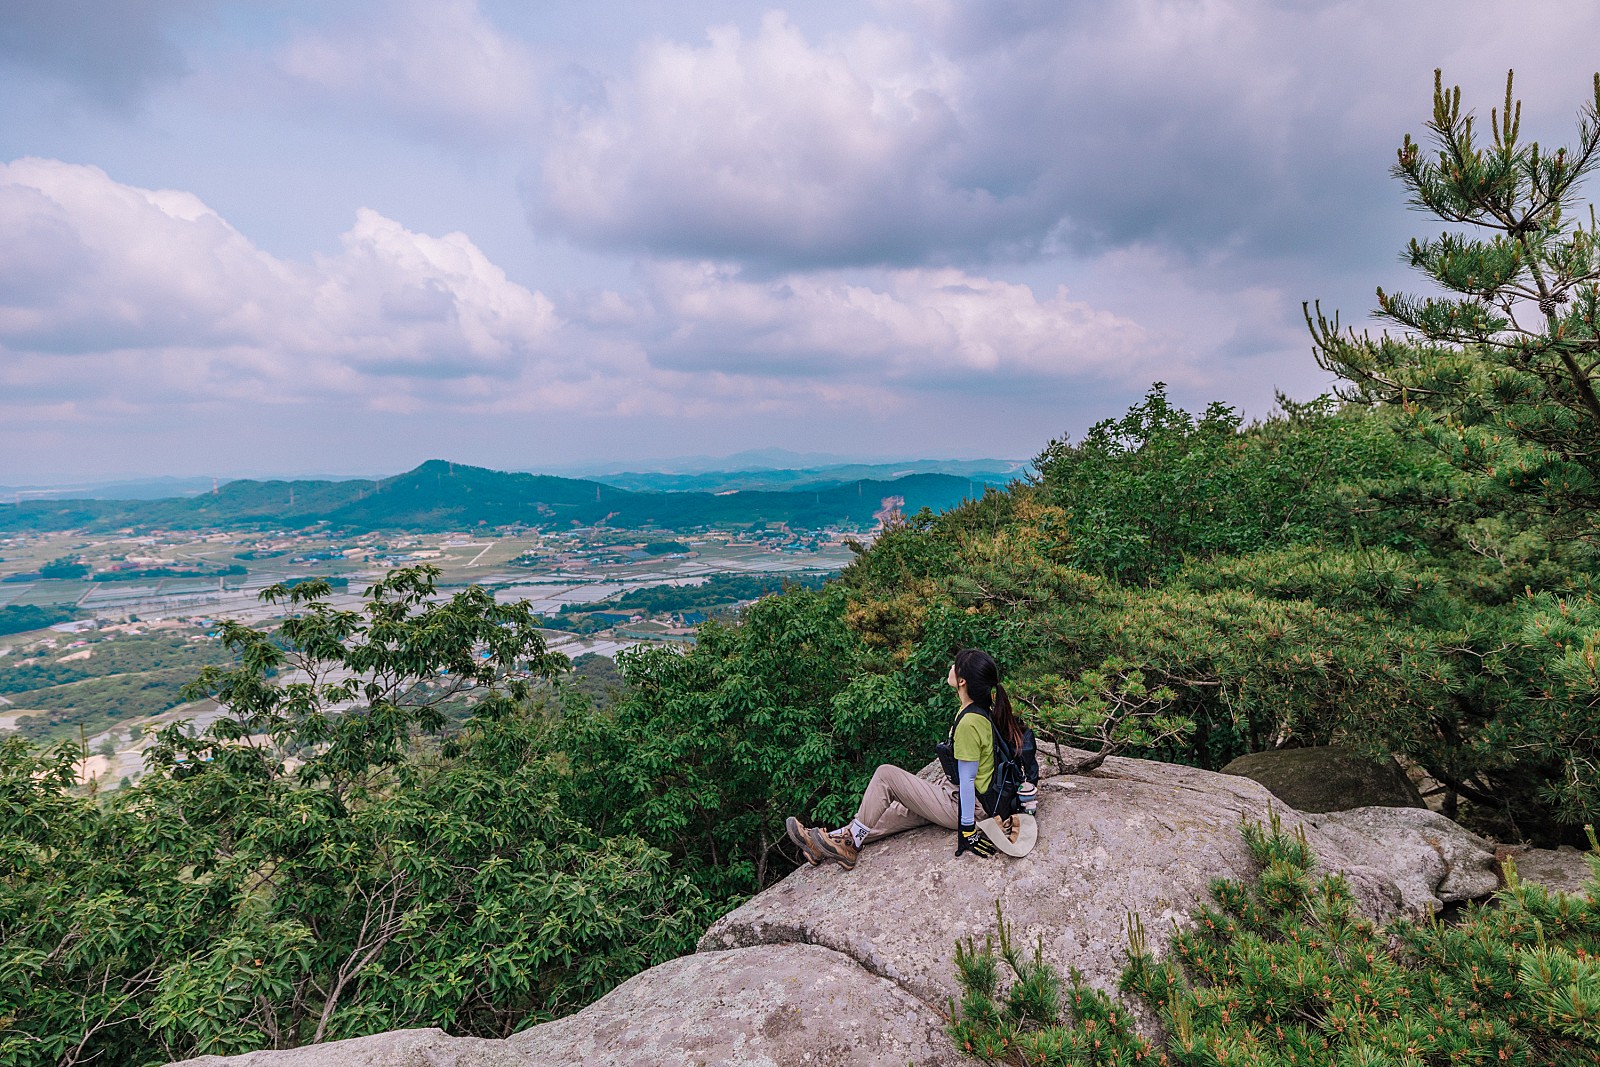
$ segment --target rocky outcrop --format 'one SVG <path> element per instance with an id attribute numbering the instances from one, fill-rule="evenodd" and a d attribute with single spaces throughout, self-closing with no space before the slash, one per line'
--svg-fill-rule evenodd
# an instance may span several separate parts
<path id="1" fill-rule="evenodd" d="M 290 1050 L 254 1052 L 231 1057 L 203 1056 L 183 1061 L 172 1067 L 526 1067 L 528 1061 L 505 1041 L 451 1037 L 438 1028 L 421 1028 L 396 1031 L 365 1037 L 305 1046 Z"/>
<path id="2" fill-rule="evenodd" d="M 1554 850 L 1538 849 L 1526 849 L 1512 852 L 1510 856 L 1520 880 L 1540 884 L 1549 889 L 1574 894 L 1586 893 L 1593 875 L 1586 854 L 1567 845 Z"/>
<path id="3" fill-rule="evenodd" d="M 730 1064 L 784 1067 L 852 1067 L 881 1064 L 912 1064 L 942 1067 L 968 1063 L 957 1055 L 943 1029 L 943 1017 L 893 982 L 871 975 L 840 954 L 813 944 L 783 944 L 759 948 L 701 952 L 675 960 L 634 977 L 594 1004 L 573 1016 L 525 1031 L 509 1040 L 524 1054 L 526 1065 L 611 1064 Z"/>
<path id="4" fill-rule="evenodd" d="M 1247 777 L 1263 785 L 1285 805 L 1305 813 L 1325 813 L 1373 806 L 1422 808 L 1426 806 L 1420 792 L 1392 756 L 1372 757 L 1341 746 L 1319 746 L 1252 753 L 1239 757 L 1221 769 L 1223 773 Z"/>
<path id="5" fill-rule="evenodd" d="M 453 1038 L 436 1029 L 409 1030 L 282 1051 L 265 1051 L 229 1058 L 209 1056 L 184 1061 L 179 1067 L 566 1067 L 570 1065 L 739 1065 L 743 1067 L 870 1067 L 881 1064 L 951 1067 L 968 1062 L 957 1054 L 943 1030 L 944 1018 L 897 985 L 868 973 L 840 954 L 816 945 L 785 944 L 753 949 L 694 953 L 638 974 L 583 1011 L 500 1040 Z"/>
<path id="6" fill-rule="evenodd" d="M 188 1062 L 216 1067 L 322 1067 L 350 1064 L 552 1067 L 559 1064 L 734 1064 L 759 1067 L 962 1063 L 942 1031 L 944 1011 L 957 991 L 953 955 L 957 938 L 983 939 L 995 930 L 997 901 L 1007 920 L 1063 972 L 1074 967 L 1096 986 L 1113 989 L 1124 959 L 1128 915 L 1139 915 L 1158 949 L 1208 896 L 1213 878 L 1250 879 L 1256 871 L 1240 834 L 1241 820 L 1266 821 L 1277 811 L 1288 827 L 1301 826 L 1322 867 L 1346 877 L 1366 915 L 1380 921 L 1486 895 L 1499 883 L 1493 846 L 1428 809 L 1375 807 L 1311 816 L 1287 808 L 1263 786 L 1247 778 L 1112 756 L 1091 775 L 1043 780 L 1038 845 L 1025 859 L 953 857 L 953 834 L 933 828 L 911 831 L 866 848 L 857 869 L 803 868 L 720 919 L 702 937 L 698 952 L 639 974 L 581 1012 L 500 1041 L 449 1038 L 436 1030 L 405 1031 L 286 1052 Z"/>
<path id="7" fill-rule="evenodd" d="M 1440 814 L 1424 808 L 1369 807 L 1317 815 L 1303 815 L 1306 825 L 1316 828 L 1321 839 L 1334 843 L 1349 862 L 1382 870 L 1397 888 L 1403 913 L 1420 916 L 1439 910 L 1445 905 L 1487 896 L 1498 888 L 1500 878 L 1493 845 Z"/>
<path id="8" fill-rule="evenodd" d="M 1038 844 L 1027 858 L 955 861 L 948 831 L 917 830 L 867 850 L 853 873 L 830 867 L 801 870 L 717 921 L 699 942 L 702 950 L 801 942 L 827 946 L 931 1003 L 940 1005 L 958 993 L 953 958 L 957 938 L 982 938 L 996 928 L 996 904 L 1027 941 L 1042 940 L 1045 956 L 1063 973 L 1074 967 L 1096 986 L 1113 990 L 1124 965 L 1128 916 L 1135 913 L 1158 940 L 1190 922 L 1191 911 L 1208 900 L 1213 878 L 1250 879 L 1256 869 L 1240 833 L 1241 820 L 1266 821 L 1276 809 L 1290 826 L 1301 823 L 1322 867 L 1346 877 L 1366 914 L 1380 922 L 1401 914 L 1420 916 L 1442 904 L 1492 892 L 1496 885 L 1493 850 L 1473 835 L 1426 809 L 1365 809 L 1340 816 L 1306 816 L 1284 810 L 1267 790 L 1251 780 L 1182 767 L 1112 757 L 1091 777 L 1046 779 L 1042 784 Z M 1396 857 L 1404 870 L 1392 870 L 1390 857 Z"/>

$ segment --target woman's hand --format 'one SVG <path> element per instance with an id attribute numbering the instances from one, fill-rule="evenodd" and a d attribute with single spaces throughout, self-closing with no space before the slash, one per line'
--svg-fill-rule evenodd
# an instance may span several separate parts
<path id="1" fill-rule="evenodd" d="M 973 853 L 980 857 L 993 856 L 997 851 L 995 844 L 973 824 L 962 824 L 958 830 L 958 843 L 955 855 L 958 857 L 967 852 Z"/>

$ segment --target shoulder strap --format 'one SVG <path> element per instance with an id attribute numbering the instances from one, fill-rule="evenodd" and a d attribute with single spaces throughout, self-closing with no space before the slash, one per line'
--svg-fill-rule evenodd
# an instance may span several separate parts
<path id="1" fill-rule="evenodd" d="M 954 731 L 959 725 L 961 720 L 968 714 L 977 714 L 987 719 L 989 717 L 985 711 L 979 706 L 975 704 L 969 704 L 960 710 L 953 721 L 948 733 L 947 738 L 953 740 Z"/>

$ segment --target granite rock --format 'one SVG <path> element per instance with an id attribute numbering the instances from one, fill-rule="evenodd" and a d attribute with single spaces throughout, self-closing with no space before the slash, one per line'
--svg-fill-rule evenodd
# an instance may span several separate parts
<path id="1" fill-rule="evenodd" d="M 1404 911 L 1419 916 L 1447 905 L 1489 896 L 1501 883 L 1493 845 L 1442 815 L 1425 808 L 1369 807 L 1346 811 L 1303 816 L 1308 824 L 1317 828 L 1321 838 L 1334 842 L 1350 863 L 1383 870 L 1399 890 Z"/>
<path id="2" fill-rule="evenodd" d="M 1321 813 L 1377 806 L 1421 808 L 1426 806 L 1420 792 L 1392 756 L 1374 757 L 1340 746 L 1319 746 L 1258 752 L 1239 757 L 1221 769 L 1223 773 L 1247 777 L 1267 787 L 1284 804 L 1304 813 Z"/>
<path id="3" fill-rule="evenodd" d="M 450 1037 L 437 1030 L 408 1030 L 293 1050 L 186 1061 L 185 1067 L 546 1067 L 569 1064 L 809 1067 L 962 1063 L 943 1031 L 943 1016 L 957 991 L 953 957 L 957 938 L 985 939 L 997 929 L 996 904 L 1021 937 L 1042 943 L 1046 957 L 1064 972 L 1074 967 L 1097 987 L 1113 990 L 1125 960 L 1128 914 L 1140 916 L 1157 952 L 1208 896 L 1213 878 L 1252 879 L 1257 870 L 1240 833 L 1241 822 L 1280 818 L 1287 829 L 1302 828 L 1321 868 L 1344 876 L 1363 912 L 1377 922 L 1492 893 L 1498 883 L 1494 846 L 1428 809 L 1370 807 L 1328 814 L 1301 814 L 1249 778 L 1114 756 L 1083 777 L 1053 773 L 1085 753 L 1044 753 L 1038 846 L 1025 858 L 954 856 L 954 834 L 934 827 L 910 831 L 865 848 L 857 869 L 802 868 L 717 921 L 702 938 L 697 952 L 636 975 L 581 1012 L 498 1041 Z M 1571 875 L 1582 856 L 1518 854 L 1530 881 L 1541 863 Z M 920 773 L 937 779 L 937 764 Z"/>
<path id="4" fill-rule="evenodd" d="M 685 956 L 636 975 L 581 1012 L 499 1040 L 450 1037 L 438 1029 L 413 1029 L 286 1050 L 186 1060 L 176 1067 L 564 1067 L 581 1064 L 590 1067 L 874 1067 L 881 1064 L 950 1067 L 965 1064 L 943 1032 L 943 1018 L 894 984 L 869 974 L 843 956 L 816 945 L 788 944 Z"/>
<path id="5" fill-rule="evenodd" d="M 1572 894 L 1587 894 L 1593 874 L 1587 859 L 1588 854 L 1566 846 L 1556 849 L 1528 849 L 1509 853 L 1520 880 L 1539 884 L 1549 889 Z"/>
<path id="6" fill-rule="evenodd" d="M 303 1046 L 286 1050 L 266 1050 L 226 1057 L 209 1055 L 185 1060 L 169 1067 L 524 1067 L 529 1062 L 505 1041 L 450 1036 L 437 1027 L 393 1031 L 370 1036 Z"/>
<path id="7" fill-rule="evenodd" d="M 1248 779 L 1185 767 L 1113 757 L 1089 776 L 1042 779 L 1038 845 L 1025 859 L 953 857 L 953 835 L 943 829 L 918 829 L 867 847 L 854 872 L 831 866 L 800 870 L 716 922 L 700 940 L 701 950 L 795 943 L 820 944 L 846 955 L 873 974 L 888 978 L 932 1005 L 957 995 L 953 956 L 957 938 L 982 939 L 996 930 L 996 904 L 1021 936 L 1043 942 L 1045 956 L 1063 972 L 1076 967 L 1094 986 L 1113 990 L 1125 962 L 1128 915 L 1138 915 L 1158 949 L 1209 895 L 1213 878 L 1252 879 L 1257 869 L 1240 834 L 1241 821 L 1267 822 L 1276 811 L 1289 829 L 1302 825 L 1322 868 L 1345 876 L 1365 914 L 1380 922 L 1402 914 L 1420 916 L 1469 888 L 1462 873 L 1422 845 L 1422 831 L 1375 821 L 1372 841 L 1358 827 L 1339 824 L 1326 834 L 1312 818 L 1286 809 L 1264 787 Z M 1415 846 L 1401 856 L 1419 869 L 1393 872 L 1381 860 L 1400 837 Z M 1449 839 L 1453 850 L 1469 854 L 1477 838 L 1466 843 Z"/>
<path id="8" fill-rule="evenodd" d="M 578 1014 L 522 1032 L 510 1039 L 530 1067 L 565 1065 L 729 1065 L 733 1067 L 864 1067 L 881 1064 L 951 1067 L 968 1062 L 955 1053 L 938 1014 L 891 981 L 869 974 L 842 955 L 814 944 L 784 944 L 754 948 L 699 952 L 642 972 Z"/>

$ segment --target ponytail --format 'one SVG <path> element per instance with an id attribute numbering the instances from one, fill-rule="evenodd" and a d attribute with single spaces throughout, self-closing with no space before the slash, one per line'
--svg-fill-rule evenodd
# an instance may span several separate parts
<path id="1" fill-rule="evenodd" d="M 991 716 L 992 721 L 1007 739 L 1012 749 L 1016 749 L 1022 744 L 1023 726 L 1014 714 L 1010 700 L 1003 686 L 997 680 Z"/>
<path id="2" fill-rule="evenodd" d="M 999 669 L 993 658 L 986 653 L 975 649 L 963 649 L 955 655 L 955 670 L 958 677 L 966 683 L 969 698 L 988 712 L 994 724 L 1014 749 L 1022 743 L 1023 728 L 1014 713 L 1009 698 L 999 680 Z"/>

